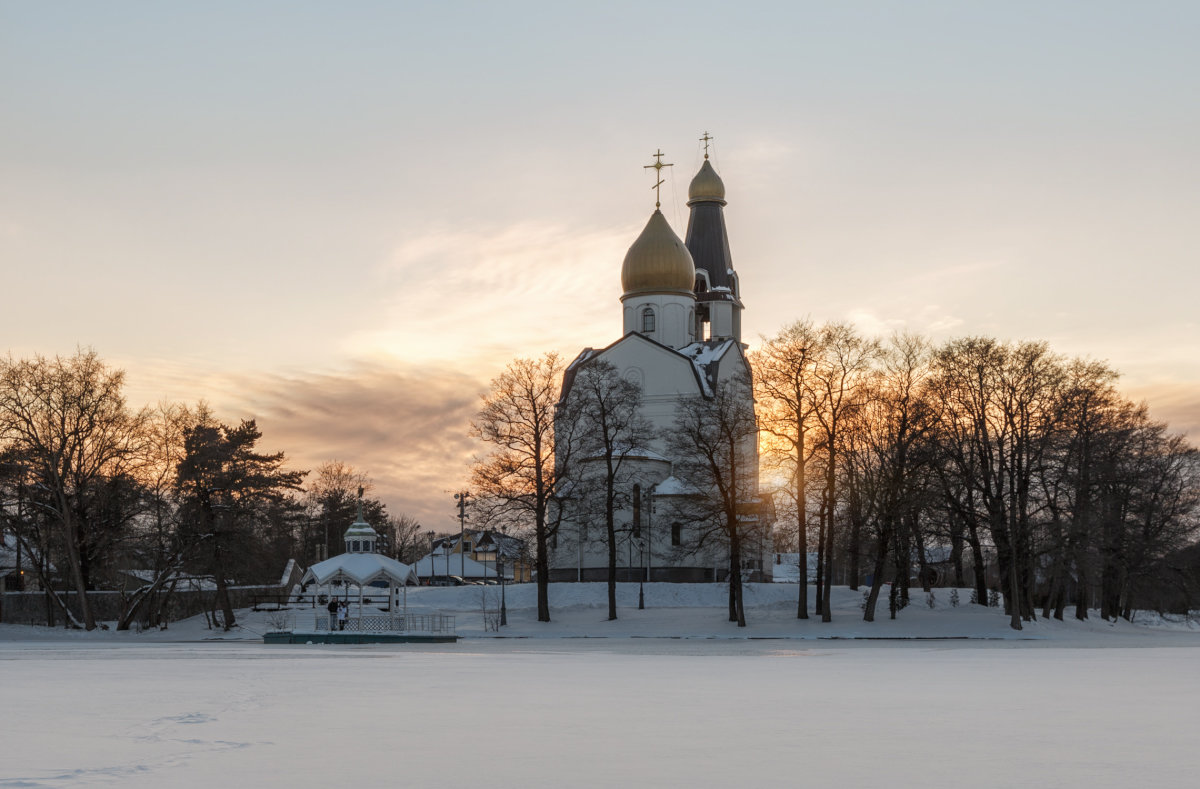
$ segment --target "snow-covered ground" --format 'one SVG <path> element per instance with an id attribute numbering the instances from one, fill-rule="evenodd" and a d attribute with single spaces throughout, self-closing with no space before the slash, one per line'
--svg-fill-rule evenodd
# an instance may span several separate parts
<path id="1" fill-rule="evenodd" d="M 636 611 L 636 585 L 621 588 L 620 620 L 605 622 L 603 584 L 552 586 L 554 623 L 534 622 L 533 586 L 510 587 L 507 638 L 485 631 L 478 589 L 419 589 L 409 594 L 410 608 L 456 612 L 463 641 L 454 645 L 264 646 L 257 634 L 270 627 L 269 614 L 244 612 L 244 626 L 228 636 L 205 629 L 201 618 L 151 633 L 79 632 L 0 625 L 0 787 L 485 786 L 510 787 L 625 786 L 1048 787 L 1195 786 L 1195 733 L 1200 725 L 1200 635 L 1187 621 L 1132 624 L 1037 622 L 1016 634 L 996 609 L 950 604 L 941 590 L 931 610 L 921 594 L 896 622 L 860 623 L 859 594 L 835 589 L 835 623 L 794 620 L 795 586 L 756 586 L 748 594 L 750 627 L 741 630 L 725 622 L 723 586 L 648 585 L 646 611 Z"/>

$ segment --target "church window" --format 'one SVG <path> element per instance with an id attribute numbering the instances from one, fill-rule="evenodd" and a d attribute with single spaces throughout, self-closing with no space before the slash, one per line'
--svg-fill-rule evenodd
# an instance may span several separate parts
<path id="1" fill-rule="evenodd" d="M 642 333 L 654 333 L 656 326 L 656 317 L 653 308 L 647 307 L 642 310 Z"/>
<path id="2" fill-rule="evenodd" d="M 676 522 L 671 525 L 671 542 L 672 546 L 681 546 L 681 523 Z"/>

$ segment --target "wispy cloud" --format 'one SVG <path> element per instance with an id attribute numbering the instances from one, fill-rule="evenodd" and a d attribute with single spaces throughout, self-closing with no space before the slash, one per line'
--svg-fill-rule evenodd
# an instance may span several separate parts
<path id="1" fill-rule="evenodd" d="M 345 372 L 314 375 L 266 375 L 233 380 L 229 400 L 217 406 L 222 413 L 254 415 L 264 432 L 264 443 L 286 451 L 296 466 L 311 468 L 327 460 L 339 459 L 371 475 L 377 493 L 395 511 L 411 514 L 431 529 L 449 526 L 451 506 L 440 502 L 446 492 L 462 484 L 471 457 L 478 450 L 466 431 L 487 383 L 465 372 L 434 366 L 357 363 Z"/>
<path id="2" fill-rule="evenodd" d="M 526 223 L 497 229 L 473 231 L 437 230 L 399 243 L 389 264 L 379 272 L 377 286 L 388 293 L 375 328 L 351 334 L 344 342 L 346 352 L 352 356 L 395 357 L 411 362 L 456 359 L 461 365 L 481 367 L 489 374 L 514 355 L 533 355 L 552 349 L 566 350 L 606 341 L 620 332 L 619 275 L 623 255 L 638 229 L 629 227 L 583 230 L 556 225 Z"/>
<path id="3" fill-rule="evenodd" d="M 1133 399 L 1147 401 L 1153 418 L 1166 422 L 1172 432 L 1184 433 L 1194 445 L 1200 445 L 1200 386 L 1185 382 L 1171 382 L 1160 380 L 1152 383 L 1126 383 L 1121 386 L 1126 394 Z"/>
<path id="4" fill-rule="evenodd" d="M 639 227 L 579 231 L 565 226 L 531 223 L 480 231 L 435 230 L 399 243 L 389 262 L 375 274 L 372 328 L 351 333 L 341 341 L 344 363 L 325 369 L 221 369 L 197 359 L 115 360 L 132 370 L 130 401 L 137 404 L 164 399 L 208 401 L 222 420 L 257 418 L 267 449 L 285 451 L 295 467 L 312 468 L 327 460 L 340 459 L 370 474 L 381 497 L 395 510 L 414 515 L 430 528 L 449 527 L 452 511 L 442 500 L 464 482 L 471 457 L 484 451 L 468 437 L 469 423 L 490 380 L 515 356 L 533 356 L 556 349 L 570 356 L 586 345 L 605 345 L 620 333 L 619 274 L 625 251 Z"/>
<path id="5" fill-rule="evenodd" d="M 930 335 L 935 339 L 942 339 L 950 336 L 955 330 L 963 325 L 965 321 L 938 304 L 928 304 L 907 310 L 899 317 L 887 317 L 881 309 L 871 306 L 859 306 L 848 309 L 845 318 L 862 332 L 871 336 L 884 337 L 896 331 L 908 331 Z"/>
<path id="6" fill-rule="evenodd" d="M 133 406 L 165 399 L 193 403 L 204 398 L 223 422 L 254 418 L 263 432 L 263 449 L 285 452 L 292 468 L 311 469 L 328 460 L 341 460 L 370 475 L 375 485 L 375 492 L 395 513 L 404 512 L 419 519 L 428 529 L 450 528 L 452 511 L 446 493 L 463 485 L 471 458 L 483 450 L 467 433 L 489 379 L 448 364 L 412 363 L 394 360 L 356 361 L 339 370 L 320 372 L 202 371 L 185 363 L 156 365 L 151 375 L 139 370 L 129 381 L 128 396 Z"/>

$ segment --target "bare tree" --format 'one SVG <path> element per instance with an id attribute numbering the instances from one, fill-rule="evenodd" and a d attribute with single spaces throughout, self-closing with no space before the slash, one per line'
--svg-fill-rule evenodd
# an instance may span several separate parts
<path id="1" fill-rule="evenodd" d="M 855 411 L 863 406 L 869 394 L 868 382 L 872 363 L 879 351 L 878 342 L 861 337 L 848 323 L 831 323 L 820 329 L 821 357 L 815 361 L 811 375 L 816 399 L 815 417 L 819 430 L 819 445 L 824 458 L 825 482 L 820 519 L 821 533 L 821 550 L 825 567 L 820 603 L 823 623 L 831 621 L 830 600 L 835 539 L 835 515 L 838 498 L 837 490 L 839 455 L 843 442 L 842 430 Z"/>
<path id="2" fill-rule="evenodd" d="M 179 531 L 179 509 L 174 494 L 178 466 L 184 457 L 186 432 L 191 425 L 206 418 L 210 413 L 206 404 L 201 403 L 193 410 L 183 404 L 163 402 L 149 412 L 144 424 L 145 438 L 139 477 L 146 503 L 143 513 L 136 526 L 135 544 L 132 552 L 138 566 L 150 571 L 148 583 L 124 595 L 122 610 L 118 618 L 117 630 L 127 630 L 137 618 L 154 625 L 159 621 L 161 610 L 181 568 L 196 545 Z"/>
<path id="3" fill-rule="evenodd" d="M 1065 379 L 1063 359 L 1049 352 L 1045 343 L 1002 344 L 990 338 L 967 338 L 950 342 L 936 353 L 934 384 L 943 403 L 941 425 L 945 449 L 958 481 L 949 487 L 968 497 L 970 503 L 960 502 L 958 509 L 965 518 L 985 521 L 995 546 L 1011 628 L 1020 630 L 1022 619 L 1032 619 L 1035 574 L 1034 517 L 1041 504 L 1035 497 L 1035 483 L 1062 428 L 1063 391 Z"/>
<path id="4" fill-rule="evenodd" d="M 548 540 L 556 524 L 556 497 L 562 479 L 569 473 L 574 439 L 574 423 L 556 410 L 564 367 L 557 353 L 548 353 L 538 359 L 517 358 L 494 380 L 471 426 L 471 435 L 494 447 L 490 455 L 476 460 L 471 471 L 471 483 L 479 500 L 489 502 L 489 522 L 499 522 L 503 518 L 532 528 L 535 544 L 538 621 L 550 622 L 548 591 Z"/>
<path id="5" fill-rule="evenodd" d="M 424 555 L 424 550 L 427 546 L 426 539 L 421 535 L 422 526 L 416 519 L 406 514 L 401 514 L 397 516 L 389 515 L 385 518 L 384 528 L 389 536 L 390 551 L 394 558 L 405 563 L 414 563 Z"/>
<path id="6" fill-rule="evenodd" d="M 767 459 L 776 463 L 791 479 L 791 486 L 786 489 L 793 503 L 796 515 L 797 549 L 799 553 L 799 585 L 796 618 L 808 619 L 808 597 L 807 474 L 809 462 L 815 450 L 811 435 L 815 420 L 816 399 L 811 376 L 813 360 L 821 357 L 820 334 L 808 319 L 788 325 L 774 337 L 764 341 L 762 348 L 752 356 L 761 428 L 767 437 Z"/>
<path id="7" fill-rule="evenodd" d="M 864 621 L 872 621 L 891 549 L 898 572 L 907 574 L 908 556 L 900 556 L 896 538 L 906 522 L 911 525 L 922 495 L 920 443 L 934 425 L 934 404 L 928 399 L 925 384 L 929 374 L 930 347 L 926 339 L 912 334 L 898 334 L 882 349 L 879 372 L 870 380 L 871 392 L 854 420 L 851 432 L 857 449 L 847 460 L 858 465 L 860 485 L 866 498 L 870 499 L 868 520 L 874 527 L 874 561 L 871 586 L 864 611 Z M 890 608 L 894 618 L 897 606 L 893 603 Z"/>
<path id="8" fill-rule="evenodd" d="M 375 486 L 368 474 L 340 460 L 332 460 L 319 465 L 306 486 L 305 499 L 308 511 L 308 521 L 301 540 L 306 558 L 320 560 L 342 552 L 342 535 L 357 513 L 359 487 L 369 494 Z M 386 507 L 379 499 L 367 496 L 363 501 L 363 517 L 386 537 L 387 516 Z"/>
<path id="9" fill-rule="evenodd" d="M 82 628 L 95 629 L 95 617 L 87 597 L 90 548 L 102 537 L 89 513 L 87 497 L 100 483 L 130 473 L 138 462 L 146 413 L 129 411 L 122 392 L 125 373 L 108 367 L 93 350 L 79 350 L 74 356 L 15 360 L 11 356 L 0 361 L 0 436 L 22 456 L 46 494 L 45 509 L 53 514 L 78 600 Z M 64 605 L 64 614 L 75 619 Z"/>
<path id="10" fill-rule="evenodd" d="M 596 488 L 597 496 L 578 496 L 573 498 L 572 517 L 582 521 L 597 519 L 603 522 L 608 558 L 608 620 L 616 620 L 617 534 L 615 514 L 630 504 L 631 483 L 627 458 L 645 448 L 655 439 L 650 423 L 641 414 L 641 386 L 622 377 L 614 365 L 602 360 L 585 362 L 575 375 L 565 406 L 574 413 L 577 424 L 580 479 L 582 486 Z M 589 506 L 594 501 L 599 507 Z"/>
<path id="11" fill-rule="evenodd" d="M 676 473 L 696 490 L 688 503 L 701 534 L 697 548 L 715 543 L 728 549 L 730 602 L 729 619 L 742 627 L 746 625 L 742 582 L 742 551 L 749 533 L 756 528 L 757 445 L 758 431 L 753 407 L 752 384 L 748 376 L 738 376 L 718 386 L 711 399 L 698 395 L 682 399 L 669 443 L 672 457 L 676 458 Z"/>

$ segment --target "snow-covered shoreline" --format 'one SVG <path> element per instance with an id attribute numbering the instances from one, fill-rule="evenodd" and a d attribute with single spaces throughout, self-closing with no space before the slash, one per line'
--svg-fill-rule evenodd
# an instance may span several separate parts
<path id="1" fill-rule="evenodd" d="M 1200 646 L 1200 621 L 1184 617 L 1162 617 L 1152 612 L 1138 612 L 1133 622 L 1105 622 L 1094 615 L 1089 621 L 1038 619 L 1015 632 L 1000 609 L 968 604 L 970 590 L 959 590 L 957 606 L 951 603 L 951 589 L 934 589 L 932 602 L 926 593 L 914 589 L 912 602 L 892 621 L 883 606 L 872 624 L 862 621 L 862 593 L 835 586 L 832 623 L 822 623 L 817 615 L 801 621 L 795 617 L 796 586 L 784 584 L 749 584 L 746 589 L 747 627 L 740 629 L 726 619 L 727 587 L 722 584 L 646 584 L 644 610 L 637 609 L 638 584 L 618 584 L 618 620 L 607 621 L 606 586 L 601 583 L 551 585 L 552 622 L 536 622 L 535 587 L 526 583 L 505 589 L 509 625 L 498 632 L 488 629 L 483 611 L 500 607 L 500 587 L 415 588 L 408 592 L 409 611 L 450 613 L 456 615 L 458 632 L 465 641 L 621 639 L 758 640 L 840 643 L 967 642 L 979 645 L 998 642 L 1074 646 Z M 291 628 L 304 629 L 318 609 L 297 605 L 283 612 L 240 610 L 237 628 L 228 633 L 208 627 L 202 616 L 170 624 L 169 629 L 140 632 L 92 631 L 0 624 L 0 642 L 164 643 L 260 641 L 262 634 L 286 621 Z"/>

